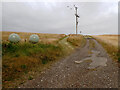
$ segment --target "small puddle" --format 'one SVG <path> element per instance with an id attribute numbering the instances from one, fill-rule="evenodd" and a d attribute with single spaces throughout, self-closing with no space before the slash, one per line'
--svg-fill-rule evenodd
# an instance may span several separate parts
<path id="1" fill-rule="evenodd" d="M 99 57 L 98 54 L 101 52 L 92 50 L 91 53 L 92 51 L 92 55 L 91 56 L 84 59 L 80 61 L 76 61 L 74 62 L 78 64 L 83 62 L 84 61 L 91 60 L 93 62 L 91 62 L 89 67 L 87 68 L 92 69 L 93 69 L 99 66 L 107 66 L 106 62 L 107 64 L 107 58 L 103 57 Z"/>

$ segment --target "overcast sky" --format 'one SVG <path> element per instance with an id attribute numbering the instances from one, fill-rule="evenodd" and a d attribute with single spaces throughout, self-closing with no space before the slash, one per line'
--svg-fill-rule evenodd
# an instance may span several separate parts
<path id="1" fill-rule="evenodd" d="M 82 31 L 83 34 L 117 34 L 118 32 L 118 3 L 112 2 L 79 2 L 75 3 L 71 2 L 30 2 L 5 2 L 3 3 L 2 4 L 2 30 L 5 31 L 9 31 L 26 32 L 30 32 L 47 33 L 70 34 L 70 33 L 73 34 L 75 33 L 75 11 L 73 7 L 74 3 L 77 7 L 78 5 L 78 14 L 80 15 L 78 27 L 78 32 Z M 68 8 L 66 7 L 69 6 L 73 9 Z"/>

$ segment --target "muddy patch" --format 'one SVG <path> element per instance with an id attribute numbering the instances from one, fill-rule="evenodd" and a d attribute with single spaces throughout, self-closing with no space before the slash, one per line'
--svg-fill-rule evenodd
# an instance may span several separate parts
<path id="1" fill-rule="evenodd" d="M 107 58 L 103 57 L 101 57 L 97 56 L 101 53 L 98 51 L 91 50 L 93 51 L 90 52 L 92 52 L 91 56 L 88 57 L 84 59 L 79 61 L 75 61 L 76 64 L 82 63 L 82 62 L 90 60 L 91 62 L 89 66 L 88 65 L 88 69 L 93 69 L 100 66 L 107 66 L 106 62 L 107 64 Z"/>

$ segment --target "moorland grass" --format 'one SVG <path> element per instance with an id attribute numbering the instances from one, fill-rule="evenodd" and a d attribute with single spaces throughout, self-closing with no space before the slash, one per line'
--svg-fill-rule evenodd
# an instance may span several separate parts
<path id="1" fill-rule="evenodd" d="M 67 40 L 69 43 L 75 47 L 77 47 L 84 46 L 86 42 L 86 41 L 83 35 L 70 35 Z"/>
<path id="2" fill-rule="evenodd" d="M 14 80 L 15 79 L 20 78 L 20 76 L 24 73 L 28 72 L 33 68 L 49 63 L 50 61 L 54 61 L 58 59 L 59 57 L 63 56 L 63 50 L 62 50 L 60 45 L 44 44 L 38 43 L 34 44 L 30 43 L 18 43 L 14 44 L 14 43 L 9 42 L 7 43 L 3 43 L 2 46 L 3 50 L 2 55 L 2 65 L 3 63 L 2 69 L 3 87 L 7 87 L 7 83 L 8 83 Z"/>
<path id="3" fill-rule="evenodd" d="M 63 44 L 63 45 L 59 44 L 58 42 L 64 39 L 66 36 L 60 38 L 62 39 L 57 40 L 56 43 L 41 43 L 41 42 L 34 44 L 27 42 L 23 43 L 23 42 L 16 43 L 6 42 L 2 42 L 2 79 L 3 77 L 2 82 L 3 88 L 8 88 L 12 87 L 12 88 L 16 87 L 20 84 L 22 84 L 26 81 L 28 80 L 32 80 L 33 79 L 35 74 L 40 74 L 38 73 L 44 70 L 44 68 L 48 68 L 48 67 L 59 59 L 69 54 L 66 53 L 68 52 L 72 52 L 68 49 L 65 49 L 66 47 L 63 48 L 64 44 L 65 43 L 68 41 L 72 45 L 76 47 L 77 46 L 82 46 L 82 44 L 85 44 L 85 40 L 86 41 L 82 35 L 78 35 L 76 38 L 76 36 L 72 36 L 68 37 L 68 39 Z"/>
<path id="4" fill-rule="evenodd" d="M 114 46 L 114 45 L 107 43 L 97 38 L 95 38 L 103 47 L 112 58 L 116 61 L 120 62 L 120 50 L 119 51 L 118 49 L 118 46 Z M 120 47 L 119 48 L 120 49 Z"/>

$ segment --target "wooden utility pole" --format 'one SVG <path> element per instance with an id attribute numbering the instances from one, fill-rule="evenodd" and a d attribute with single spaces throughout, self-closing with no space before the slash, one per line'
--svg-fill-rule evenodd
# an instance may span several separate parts
<path id="1" fill-rule="evenodd" d="M 75 25 L 76 29 L 75 32 L 76 30 L 76 36 L 77 34 L 78 25 L 78 21 L 79 15 L 78 17 L 77 10 L 79 8 L 74 5 L 75 9 L 75 13 L 76 23 L 76 27 Z M 68 6 L 67 6 L 68 8 L 70 7 Z M 73 9 L 71 8 L 70 8 L 71 10 Z"/>
<path id="2" fill-rule="evenodd" d="M 76 12 L 75 14 L 76 18 L 76 34 L 77 36 L 77 32 L 78 26 L 77 28 L 78 24 L 78 20 L 79 16 L 78 17 L 77 10 L 79 8 L 74 5 Z"/>

